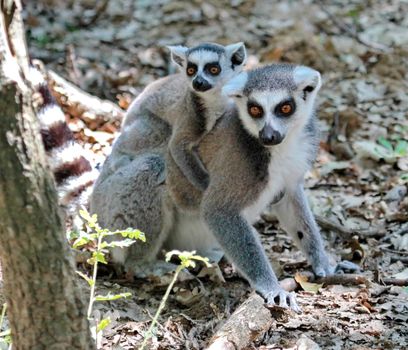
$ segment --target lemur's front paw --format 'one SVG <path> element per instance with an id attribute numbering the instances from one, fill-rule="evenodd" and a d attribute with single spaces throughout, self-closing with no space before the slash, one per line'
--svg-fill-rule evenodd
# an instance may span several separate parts
<path id="1" fill-rule="evenodd" d="M 268 305 L 277 305 L 281 307 L 288 308 L 289 308 L 298 313 L 301 313 L 301 310 L 297 303 L 295 293 L 291 292 L 288 292 L 279 287 L 277 287 L 272 290 L 264 295 L 264 296 Z"/>

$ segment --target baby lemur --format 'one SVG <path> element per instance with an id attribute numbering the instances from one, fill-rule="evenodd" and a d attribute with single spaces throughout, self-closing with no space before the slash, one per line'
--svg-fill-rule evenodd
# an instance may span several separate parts
<path id="1" fill-rule="evenodd" d="M 194 149 L 194 145 L 207 133 L 226 109 L 229 99 L 221 94 L 221 89 L 227 81 L 241 72 L 246 59 L 246 51 L 243 42 L 225 46 L 214 44 L 203 44 L 189 48 L 177 46 L 170 48 L 173 61 L 181 68 L 181 72 L 161 79 L 147 86 L 129 107 L 127 114 L 123 122 L 121 134 L 115 142 L 110 155 L 105 162 L 90 199 L 90 211 L 96 213 L 101 224 L 113 229 L 132 227 L 136 227 L 150 235 L 146 243 L 127 250 L 116 248 L 112 249 L 112 258 L 117 266 L 124 266 L 125 270 L 133 269 L 132 256 L 139 264 L 154 259 L 162 244 L 154 239 L 157 232 L 162 232 L 160 237 L 164 237 L 174 217 L 172 210 L 163 210 L 163 192 L 172 192 L 166 180 L 167 163 L 164 158 L 171 158 L 174 166 L 181 169 L 181 176 L 186 175 L 188 184 L 192 190 L 180 196 L 178 203 L 183 203 L 187 208 L 198 207 L 199 203 L 191 201 L 201 192 L 194 184 L 203 189 L 208 185 L 208 175 Z M 170 138 L 173 152 L 167 151 Z"/>
<path id="2" fill-rule="evenodd" d="M 186 178 L 199 190 L 203 191 L 208 186 L 209 178 L 208 173 L 196 153 L 196 148 L 204 134 L 211 130 L 223 112 L 228 102 L 228 98 L 221 96 L 221 88 L 231 78 L 241 72 L 246 60 L 246 51 L 243 43 L 238 43 L 226 46 L 210 43 L 206 43 L 190 48 L 179 46 L 169 46 L 172 59 L 182 70 L 179 74 L 162 79 L 148 86 L 129 109 L 136 110 L 138 114 L 151 113 L 169 123 L 172 127 L 172 134 L 169 144 L 169 150 L 171 156 Z M 133 121 L 134 115 L 129 114 L 124 123 L 125 127 Z"/>
<path id="3" fill-rule="evenodd" d="M 349 262 L 342 262 L 336 267 L 330 264 L 317 226 L 305 196 L 303 185 L 305 172 L 311 167 L 317 153 L 318 139 L 314 109 L 315 98 L 321 84 L 320 74 L 311 68 L 284 64 L 274 64 L 239 74 L 223 87 L 224 94 L 234 99 L 236 105 L 227 110 L 217 125 L 200 143 L 198 153 L 210 175 L 210 182 L 201 200 L 200 215 L 229 258 L 256 290 L 262 294 L 269 302 L 299 310 L 294 295 L 286 293 L 280 286 L 261 245 L 252 224 L 268 203 L 273 202 L 281 225 L 294 239 L 308 259 L 317 276 L 329 275 L 342 268 L 356 270 L 357 266 Z M 171 167 L 175 171 L 168 174 L 168 181 L 176 192 L 188 191 L 188 185 L 183 177 L 176 173 L 177 168 Z M 185 233 L 184 240 L 190 240 L 189 233 Z"/>

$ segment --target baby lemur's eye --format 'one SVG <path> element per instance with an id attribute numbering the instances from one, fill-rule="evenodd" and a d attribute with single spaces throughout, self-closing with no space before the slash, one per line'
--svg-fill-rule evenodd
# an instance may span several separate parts
<path id="1" fill-rule="evenodd" d="M 187 75 L 190 76 L 194 75 L 196 72 L 196 67 L 192 66 L 188 66 L 190 67 L 187 67 Z"/>
<path id="2" fill-rule="evenodd" d="M 264 112 L 263 111 L 262 107 L 258 106 L 259 105 L 251 104 L 252 103 L 248 104 L 248 112 L 251 117 L 255 118 L 259 118 L 263 117 Z"/>

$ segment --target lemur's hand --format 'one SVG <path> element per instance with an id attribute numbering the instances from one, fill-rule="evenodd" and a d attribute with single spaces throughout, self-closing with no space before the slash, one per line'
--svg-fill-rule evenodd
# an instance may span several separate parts
<path id="1" fill-rule="evenodd" d="M 298 313 L 301 313 L 301 310 L 297 303 L 295 293 L 286 291 L 279 286 L 277 286 L 263 296 L 266 300 L 267 304 L 272 305 L 277 305 L 281 307 L 288 308 L 289 308 Z"/>

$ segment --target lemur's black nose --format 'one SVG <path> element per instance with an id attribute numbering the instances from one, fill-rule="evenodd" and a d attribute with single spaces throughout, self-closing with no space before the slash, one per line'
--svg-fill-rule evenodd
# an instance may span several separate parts
<path id="1" fill-rule="evenodd" d="M 283 140 L 284 138 L 282 134 L 268 125 L 265 125 L 263 129 L 259 132 L 259 137 L 262 143 L 263 144 L 267 146 L 271 146 L 280 144 Z"/>
<path id="2" fill-rule="evenodd" d="M 211 84 L 206 80 L 203 78 L 199 76 L 197 76 L 193 81 L 193 88 L 197 91 L 204 92 L 212 88 Z"/>

